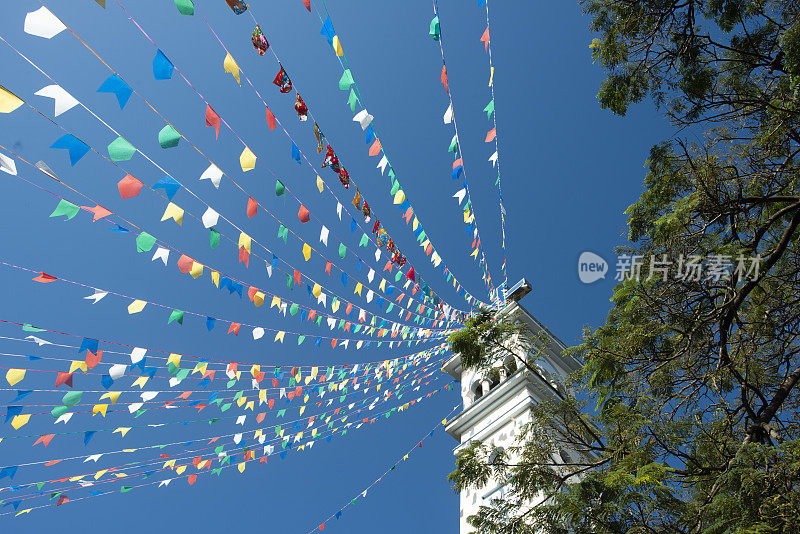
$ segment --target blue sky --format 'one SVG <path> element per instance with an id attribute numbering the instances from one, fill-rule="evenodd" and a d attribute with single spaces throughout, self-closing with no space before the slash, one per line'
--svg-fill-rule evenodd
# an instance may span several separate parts
<path id="1" fill-rule="evenodd" d="M 623 119 L 600 109 L 595 97 L 603 73 L 590 59 L 588 21 L 574 1 L 541 3 L 491 3 L 496 108 L 506 209 L 510 283 L 526 276 L 534 290 L 522 303 L 568 345 L 578 342 L 583 325 L 598 326 L 609 309 L 615 246 L 626 243 L 624 210 L 640 195 L 647 150 L 672 131 L 651 105 L 637 106 Z M 223 128 L 218 141 L 204 123 L 205 105 L 179 77 L 155 82 L 151 70 L 155 50 L 112 0 L 104 11 L 91 0 L 52 0 L 45 3 L 191 141 L 309 244 L 317 246 L 320 222 L 331 230 L 330 255 L 341 237 L 351 251 L 341 264 L 354 276 L 365 277 L 366 268 L 355 272 L 359 232 L 351 233 L 348 217 L 339 223 L 331 196 L 317 193 L 314 172 L 290 159 L 290 142 L 281 132 L 266 130 L 263 105 L 244 80 L 241 88 L 221 69 L 225 54 L 201 18 L 180 16 L 170 0 L 122 1 L 162 50 L 260 157 L 256 170 L 243 174 L 238 167 L 240 141 Z M 166 531 L 267 528 L 306 532 L 341 507 L 412 447 L 460 401 L 454 390 L 438 394 L 401 414 L 268 464 L 200 479 L 197 484 L 144 489 L 41 510 L 13 522 L 14 532 L 39 532 L 62 525 L 88 532 L 153 530 Z M 388 156 L 407 195 L 446 264 L 471 293 L 483 295 L 479 271 L 469 257 L 470 243 L 453 193 L 459 188 L 450 178 L 452 129 L 441 122 L 448 102 L 439 81 L 441 61 L 438 45 L 427 36 L 432 10 L 430 3 L 330 2 L 335 27 Z M 178 273 L 173 255 L 167 268 L 136 252 L 132 237 L 115 233 L 81 213 L 70 222 L 48 218 L 56 198 L 2 173 L 3 215 L 2 261 L 201 314 L 293 331 L 322 332 L 214 289 L 207 274 L 197 280 Z M 63 284 L 35 284 L 29 273 L 3 268 L 0 318 L 127 344 L 265 365 L 331 365 L 378 360 L 410 353 L 406 348 L 346 350 L 273 342 L 269 334 L 257 342 L 244 329 L 238 338 L 220 328 L 207 332 L 201 319 L 187 316 L 183 326 L 165 324 L 170 312 L 151 308 L 131 317 L 124 311 L 130 300 L 110 296 L 94 306 L 81 298 L 92 292 Z M 25 13 L 41 7 L 37 1 L 23 0 L 2 7 L 0 34 L 167 171 L 285 260 L 350 298 L 354 287 L 326 277 L 320 257 L 304 263 L 298 240 L 278 241 L 275 220 L 261 215 L 248 220 L 243 195 L 224 180 L 219 190 L 197 179 L 209 163 L 184 141 L 169 151 L 159 148 L 156 134 L 165 125 L 136 94 L 122 111 L 112 95 L 95 93 L 110 71 L 67 31 L 48 41 L 22 32 Z M 342 69 L 320 32 L 320 21 L 298 1 L 252 3 L 265 34 L 350 173 L 399 246 L 434 290 L 459 307 L 464 303 L 428 263 L 391 202 L 385 183 L 337 84 Z M 44 160 L 66 183 L 205 264 L 308 306 L 303 289 L 288 291 L 278 275 L 268 280 L 262 264 L 243 268 L 230 244 L 209 250 L 207 230 L 187 215 L 182 227 L 160 220 L 166 203 L 145 189 L 137 199 L 121 200 L 115 183 L 125 174 L 91 152 L 72 168 L 65 153 L 48 148 L 63 132 L 26 107 L 0 117 L 0 143 L 33 162 Z M 441 0 L 440 7 L 449 78 L 476 217 L 494 279 L 500 279 L 499 214 L 483 109 L 489 99 L 487 62 L 481 38 L 486 14 L 476 1 Z M 350 533 L 457 529 L 458 501 L 445 479 L 452 468 L 454 440 L 439 429 L 411 458 L 325 529 Z M 260 58 L 250 46 L 251 19 L 233 14 L 222 0 L 194 1 L 306 155 L 319 165 L 312 125 L 297 121 L 293 95 L 281 95 L 271 82 L 279 68 L 271 54 Z M 12 439 L 0 444 L 3 457 L 19 462 L 100 452 L 122 443 L 116 436 L 99 436 L 85 448 L 79 437 L 57 437 L 47 449 Z M 1 83 L 52 118 L 52 100 L 32 95 L 50 82 L 0 42 Z M 100 151 L 116 137 L 81 108 L 75 108 L 55 120 Z M 577 280 L 577 257 L 587 249 L 609 260 L 612 276 L 588 286 Z M 129 434 L 125 439 L 131 446 L 214 435 L 188 426 Z M 294 201 L 274 195 L 276 175 L 306 203 L 312 222 L 301 226 Z M 74 418 L 67 431 L 124 424 L 126 415 Z M 138 155 L 122 166 L 149 185 L 164 176 Z M 19 162 L 20 175 L 71 200 L 77 196 Z M 174 202 L 199 216 L 203 205 L 181 189 Z M 19 471 L 17 483 L 40 479 L 42 467 L 36 472 Z M 51 422 L 31 422 L 30 432 L 53 432 Z M 334 175 L 323 169 L 320 174 L 346 198 Z M 7 340 L 2 351 L 36 350 Z M 0 327 L 0 336 L 19 337 L 19 329 Z M 12 391 L 1 391 L 3 405 L 13 398 Z M 216 433 L 235 432 L 230 421 Z M 7 423 L 0 435 L 15 433 Z M 365 259 L 374 249 L 358 249 Z"/>

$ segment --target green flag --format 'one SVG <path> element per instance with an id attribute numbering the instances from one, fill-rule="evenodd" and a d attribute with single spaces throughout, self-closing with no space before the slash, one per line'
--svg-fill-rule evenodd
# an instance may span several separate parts
<path id="1" fill-rule="evenodd" d="M 339 248 L 339 255 L 341 259 L 344 259 L 346 254 L 346 246 L 342 243 L 340 243 Z"/>
<path id="2" fill-rule="evenodd" d="M 194 6 L 192 0 L 175 0 L 175 5 L 181 15 L 194 15 Z"/>
<path id="3" fill-rule="evenodd" d="M 176 131 L 174 127 L 170 125 L 167 125 L 160 131 L 158 137 L 159 143 L 163 149 L 175 147 L 179 144 L 178 143 L 181 138 L 180 134 Z"/>
<path id="4" fill-rule="evenodd" d="M 143 231 L 137 236 L 136 241 L 137 252 L 146 252 L 152 249 L 156 242 L 156 238 L 148 233 Z"/>
<path id="5" fill-rule="evenodd" d="M 492 114 L 494 111 L 494 99 L 492 99 L 489 103 L 484 109 L 484 110 L 487 114 L 487 119 L 490 119 Z"/>
<path id="6" fill-rule="evenodd" d="M 66 216 L 67 220 L 74 218 L 78 213 L 80 209 L 78 206 L 66 200 L 61 199 L 55 209 L 50 215 L 50 217 Z"/>
<path id="7" fill-rule="evenodd" d="M 176 322 L 182 326 L 183 322 L 184 312 L 176 309 L 174 309 L 171 313 L 170 318 L 169 316 L 168 324 L 169 324 L 175 321 Z"/>
<path id="8" fill-rule="evenodd" d="M 108 145 L 108 152 L 110 160 L 117 162 L 130 160 L 136 152 L 136 148 L 123 138 L 119 137 Z"/>
<path id="9" fill-rule="evenodd" d="M 357 105 L 358 100 L 356 94 L 351 88 L 347 104 L 350 106 L 351 112 L 355 113 L 356 103 Z"/>
<path id="10" fill-rule="evenodd" d="M 219 245 L 220 241 L 220 233 L 213 228 L 211 228 L 210 231 L 210 235 L 209 237 L 210 241 L 210 245 L 212 249 L 216 248 Z"/>
<path id="11" fill-rule="evenodd" d="M 339 89 L 343 91 L 348 90 L 354 82 L 350 69 L 346 69 L 343 74 L 339 81 Z"/>
<path id="12" fill-rule="evenodd" d="M 285 187 L 280 180 L 276 180 L 276 186 L 275 188 L 276 196 L 280 196 L 284 194 L 285 192 Z"/>

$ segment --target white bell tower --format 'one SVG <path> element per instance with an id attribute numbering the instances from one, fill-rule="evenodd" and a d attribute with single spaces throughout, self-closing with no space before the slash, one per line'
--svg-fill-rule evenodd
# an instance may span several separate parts
<path id="1" fill-rule="evenodd" d="M 546 384 L 543 379 L 523 366 L 510 354 L 498 354 L 493 367 L 487 372 L 466 371 L 462 368 L 460 355 L 456 354 L 444 364 L 444 370 L 460 382 L 464 409 L 449 422 L 444 429 L 460 443 L 454 449 L 455 456 L 475 439 L 501 448 L 513 445 L 521 427 L 530 421 L 531 408 L 535 403 L 545 400 L 558 400 L 558 395 L 553 387 L 556 383 Z M 542 345 L 537 344 L 535 354 L 530 342 L 521 340 L 516 352 L 521 355 L 524 351 L 528 356 L 535 357 L 534 363 L 545 380 L 563 378 L 580 367 L 574 358 L 564 355 L 565 345 L 550 332 L 524 308 L 517 302 L 531 290 L 530 285 L 523 279 L 509 291 L 505 307 L 497 312 L 497 318 L 508 318 L 524 326 L 535 339 L 544 340 Z M 481 505 L 488 506 L 492 499 L 504 496 L 506 488 L 491 479 L 481 490 L 469 489 L 462 491 L 460 498 L 460 534 L 468 534 L 474 530 L 467 522 L 468 517 L 477 513 Z"/>

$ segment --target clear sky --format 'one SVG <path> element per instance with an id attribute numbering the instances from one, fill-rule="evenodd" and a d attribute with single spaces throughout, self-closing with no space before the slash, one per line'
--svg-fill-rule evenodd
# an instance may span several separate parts
<path id="1" fill-rule="evenodd" d="M 491 15 L 496 107 L 506 209 L 510 284 L 525 276 L 534 288 L 522 303 L 569 346 L 578 342 L 583 325 L 598 326 L 608 311 L 614 266 L 613 247 L 626 243 L 624 209 L 639 197 L 648 147 L 668 136 L 670 129 L 651 106 L 642 104 L 622 119 L 600 109 L 595 97 L 603 72 L 590 61 L 588 21 L 573 0 L 553 2 L 491 2 Z M 327 250 L 353 277 L 366 278 L 367 267 L 355 271 L 360 230 L 351 234 L 349 217 L 337 220 L 335 199 L 317 192 L 314 171 L 291 160 L 289 139 L 279 130 L 267 131 L 263 105 L 243 78 L 241 88 L 222 68 L 225 53 L 200 16 L 179 16 L 171 0 L 120 0 L 169 58 L 260 157 L 255 170 L 243 174 L 238 167 L 241 142 L 223 127 L 218 141 L 204 122 L 205 105 L 179 76 L 156 82 L 151 71 L 155 50 L 112 0 L 104 11 L 92 0 L 48 0 L 45 4 L 202 151 L 309 244 L 319 246 L 319 223 L 332 231 Z M 37 511 L 12 522 L 15 533 L 41 533 L 55 527 L 84 532 L 199 531 L 264 529 L 306 533 L 354 497 L 414 445 L 461 400 L 455 390 L 440 393 L 408 411 L 261 466 L 204 477 L 190 487 L 183 482 L 159 489 L 151 487 Z M 406 194 L 444 261 L 469 291 L 486 298 L 454 194 L 460 187 L 451 179 L 450 128 L 441 121 L 448 102 L 440 82 L 441 58 L 438 45 L 427 36 L 433 8 L 428 2 L 353 2 L 328 2 L 334 24 L 380 138 Z M 204 315 L 316 335 L 327 331 L 215 290 L 207 273 L 195 280 L 178 272 L 173 254 L 168 267 L 135 250 L 134 240 L 81 213 L 72 221 L 48 218 L 58 199 L 9 175 L 0 174 L 3 214 L 0 260 Z M 399 357 L 414 349 L 375 347 L 355 351 L 296 344 L 296 336 L 276 345 L 269 333 L 256 342 L 245 328 L 239 336 L 225 335 L 224 326 L 208 332 L 202 319 L 186 316 L 183 326 L 166 323 L 170 312 L 149 307 L 139 315 L 127 315 L 128 300 L 110 295 L 95 306 L 81 298 L 92 292 L 61 283 L 36 284 L 30 274 L 0 266 L 0 319 L 172 352 L 271 365 L 334 365 Z M 0 35 L 181 182 L 287 262 L 351 299 L 354 283 L 326 277 L 320 257 L 304 262 L 300 241 L 290 236 L 286 245 L 276 237 L 278 224 L 262 212 L 250 220 L 245 214 L 246 198 L 225 179 L 219 190 L 197 179 L 209 163 L 182 139 L 177 149 L 160 149 L 156 136 L 165 123 L 135 94 L 122 111 L 112 95 L 95 92 L 110 71 L 67 31 L 48 41 L 22 32 L 25 14 L 41 7 L 36 0 L 19 0 L 0 7 Z M 398 245 L 435 291 L 460 308 L 465 304 L 430 265 L 394 206 L 360 130 L 338 86 L 342 68 L 320 32 L 321 22 L 297 0 L 251 3 L 268 39 L 349 172 Z M 145 188 L 136 199 L 121 200 L 116 184 L 128 171 L 150 186 L 164 176 L 139 155 L 117 168 L 91 152 L 72 168 L 65 152 L 48 148 L 64 132 L 24 106 L 10 115 L 0 115 L 0 143 L 32 162 L 44 160 L 64 182 L 203 263 L 309 307 L 304 288 L 288 291 L 280 275 L 268 280 L 262 261 L 242 266 L 230 242 L 210 250 L 207 230 L 187 212 L 200 216 L 205 206 L 182 189 L 173 200 L 187 211 L 183 226 L 160 221 L 166 203 Z M 441 23 L 465 166 L 484 248 L 495 280 L 500 279 L 499 215 L 484 108 L 489 101 L 487 59 L 481 39 L 486 13 L 476 0 L 440 0 Z M 458 499 L 447 483 L 455 441 L 440 429 L 401 465 L 325 530 L 350 533 L 453 532 L 458 524 Z M 272 55 L 258 56 L 250 45 L 251 18 L 234 15 L 222 0 L 194 1 L 310 161 L 319 166 L 312 124 L 298 122 L 292 94 L 282 96 L 272 82 L 279 68 Z M 0 465 L 86 454 L 120 447 L 189 439 L 236 431 L 230 420 L 211 430 L 188 427 L 131 432 L 127 437 L 97 436 L 86 448 L 79 436 L 58 436 L 46 450 L 25 439 L 0 443 Z M 0 82 L 52 118 L 52 100 L 32 95 L 50 82 L 1 42 Z M 54 120 L 102 151 L 116 136 L 78 106 Z M 589 286 L 577 277 L 577 256 L 589 249 L 609 261 L 610 276 Z M 58 432 L 121 425 L 131 419 L 126 415 L 75 418 Z M 73 201 L 79 196 L 18 161 L 19 175 Z M 300 225 L 294 200 L 274 196 L 276 175 L 306 203 L 312 222 Z M 349 198 L 329 169 L 318 170 L 344 200 Z M 21 430 L 55 432 L 48 416 Z M 44 477 L 41 467 L 29 473 L 21 469 L 15 484 Z M 38 350 L 3 340 L 1 352 Z M 350 250 L 342 262 L 334 253 L 340 238 Z M 0 406 L 12 400 L 15 387 L 0 391 Z M 19 329 L 0 325 L 0 336 L 19 337 Z M 360 256 L 370 260 L 374 248 L 358 248 Z M 4 424 L 0 436 L 14 435 L 10 424 Z M 449 381 L 437 372 L 438 385 Z M 223 232 L 237 238 L 230 225 Z"/>

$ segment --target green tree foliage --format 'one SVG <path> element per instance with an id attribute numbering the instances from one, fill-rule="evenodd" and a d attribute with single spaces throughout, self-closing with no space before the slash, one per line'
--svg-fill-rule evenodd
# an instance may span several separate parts
<path id="1" fill-rule="evenodd" d="M 558 401 L 537 406 L 533 422 L 512 450 L 500 451 L 476 442 L 461 454 L 451 478 L 456 489 L 482 486 L 490 476 L 515 488 L 469 520 L 479 533 L 587 532 L 720 533 L 800 533 L 800 266 L 800 167 L 797 160 L 800 141 L 800 2 L 792 0 L 584 0 L 582 4 L 599 36 L 591 45 L 593 59 L 608 72 L 598 95 L 601 106 L 623 116 L 634 103 L 651 98 L 677 128 L 677 136 L 651 149 L 644 193 L 627 211 L 631 246 L 619 252 L 642 257 L 641 276 L 624 279 L 615 288 L 606 324 L 585 334 L 584 342 L 572 352 L 584 364 Z M 491 353 L 480 347 L 491 336 L 471 323 L 457 339 L 470 367 L 484 366 Z M 699 277 L 685 270 L 690 257 L 731 262 L 725 274 L 710 277 L 709 264 Z M 650 258 L 665 259 L 673 261 L 665 273 Z M 757 276 L 749 259 L 760 256 Z M 547 499 L 532 509 L 523 503 Z M 483 328 L 502 328 L 484 319 Z"/>

